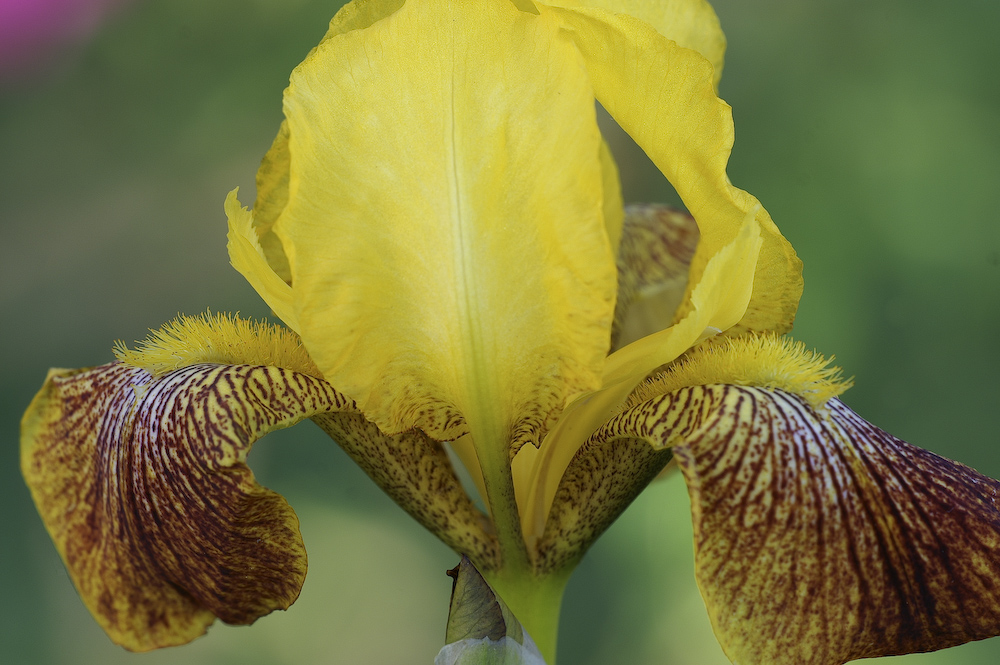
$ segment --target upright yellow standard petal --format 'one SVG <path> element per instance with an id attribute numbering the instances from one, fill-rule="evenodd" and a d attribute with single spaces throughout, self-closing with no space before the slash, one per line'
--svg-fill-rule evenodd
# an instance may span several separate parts
<path id="1" fill-rule="evenodd" d="M 281 242 L 271 229 L 288 202 L 290 161 L 288 125 L 286 120 L 281 125 L 271 147 L 263 159 L 256 178 L 257 195 L 252 222 L 268 264 L 281 279 L 290 284 L 291 278 L 288 260 Z M 323 40 L 352 30 L 363 29 L 393 13 L 402 5 L 403 0 L 363 0 L 348 3 L 335 15 Z"/>
<path id="2" fill-rule="evenodd" d="M 583 54 L 598 100 L 646 153 L 676 189 L 697 222 L 701 236 L 691 268 L 688 293 L 696 287 L 709 260 L 738 235 L 744 216 L 755 208 L 763 242 L 751 300 L 741 321 L 729 333 L 734 334 L 747 330 L 782 333 L 790 330 L 802 288 L 801 262 L 755 197 L 731 185 L 725 170 L 735 136 L 730 107 L 715 95 L 713 66 L 696 52 L 680 47 L 634 17 L 590 8 L 571 9 L 550 9 L 546 12 L 557 13 Z"/>
<path id="3" fill-rule="evenodd" d="M 610 149 L 606 142 L 601 140 L 600 158 L 603 180 L 604 206 L 604 217 L 612 253 L 617 255 L 623 231 L 624 217 L 624 205 L 618 168 Z"/>
<path id="4" fill-rule="evenodd" d="M 287 122 L 282 122 L 277 135 L 262 161 L 256 177 L 257 196 L 250 222 L 267 263 L 282 281 L 291 284 L 291 278 L 288 260 L 280 241 L 272 230 L 274 223 L 287 204 L 288 198 L 289 170 L 288 131 Z M 235 223 L 234 216 L 238 218 L 240 207 L 232 209 L 232 205 L 227 197 L 226 210 L 231 226 Z M 244 276 L 243 270 L 233 260 L 233 264 Z"/>
<path id="5" fill-rule="evenodd" d="M 571 394 L 596 387 L 613 313 L 615 268 L 604 220 L 600 137 L 594 116 L 593 93 L 579 52 L 553 19 L 518 10 L 508 3 L 413 1 L 370 27 L 328 37 L 293 74 L 285 98 L 290 154 L 289 202 L 273 227 L 290 261 L 294 304 L 303 342 L 327 379 L 357 401 L 362 411 L 389 434 L 416 426 L 441 439 L 472 430 L 475 438 L 505 439 L 541 428 Z"/>

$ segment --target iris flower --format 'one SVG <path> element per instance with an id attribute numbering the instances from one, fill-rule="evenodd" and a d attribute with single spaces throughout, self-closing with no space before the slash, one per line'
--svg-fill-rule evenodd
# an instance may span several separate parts
<path id="1" fill-rule="evenodd" d="M 37 506 L 85 604 L 114 641 L 134 651 L 179 644 L 200 636 L 215 619 L 242 625 L 295 601 L 306 574 L 306 556 L 293 511 L 280 496 L 258 485 L 244 461 L 252 444 L 266 433 L 311 418 L 397 503 L 446 544 L 470 559 L 553 664 L 560 602 L 565 583 L 587 549 L 646 485 L 667 468 L 681 470 L 691 498 L 697 578 L 718 639 L 736 664 L 827 665 L 865 657 L 938 649 L 1000 633 L 1000 483 L 893 437 L 861 419 L 836 397 L 849 385 L 824 359 L 787 339 L 802 288 L 801 263 L 757 199 L 729 183 L 725 170 L 734 136 L 730 108 L 716 96 L 725 41 L 712 9 L 702 0 L 543 2 L 527 0 L 357 0 L 337 13 L 325 38 L 293 72 L 284 97 L 285 120 L 260 169 L 253 211 L 228 197 L 230 259 L 286 327 L 215 315 L 178 318 L 132 350 L 118 345 L 116 363 L 82 370 L 54 370 L 23 418 L 22 467 Z M 688 213 L 657 206 L 623 208 L 615 165 L 597 127 L 595 100 L 631 135 L 675 187 Z M 473 481 L 465 488 L 455 470 L 461 464 Z"/>

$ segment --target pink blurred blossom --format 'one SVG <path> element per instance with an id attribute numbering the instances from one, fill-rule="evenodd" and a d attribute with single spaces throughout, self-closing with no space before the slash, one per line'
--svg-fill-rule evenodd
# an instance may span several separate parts
<path id="1" fill-rule="evenodd" d="M 125 0 L 0 0 L 0 78 L 26 74 L 45 64 L 66 47 L 83 41 L 93 34 L 112 8 L 124 4 Z"/>

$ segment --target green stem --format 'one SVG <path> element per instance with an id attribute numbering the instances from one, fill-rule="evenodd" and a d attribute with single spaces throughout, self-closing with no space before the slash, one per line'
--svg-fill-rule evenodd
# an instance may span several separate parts
<path id="1" fill-rule="evenodd" d="M 571 567 L 562 571 L 542 577 L 531 574 L 521 574 L 504 569 L 491 573 L 484 572 L 483 575 L 494 590 L 504 601 L 531 637 L 548 665 L 555 665 L 560 611 L 564 589 L 572 571 Z"/>
<path id="2" fill-rule="evenodd" d="M 536 575 L 524 540 L 511 472 L 508 439 L 504 436 L 496 436 L 505 428 L 473 427 L 471 432 L 483 475 L 486 494 L 500 549 L 501 563 L 499 569 L 492 571 L 480 571 L 493 589 L 503 600 L 531 637 L 548 665 L 555 665 L 560 609 L 564 590 L 574 566 L 542 576 Z"/>

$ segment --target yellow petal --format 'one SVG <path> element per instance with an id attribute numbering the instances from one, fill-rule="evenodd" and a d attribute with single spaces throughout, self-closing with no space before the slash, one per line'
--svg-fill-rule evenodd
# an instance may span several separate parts
<path id="1" fill-rule="evenodd" d="M 607 142 L 602 139 L 600 147 L 600 159 L 603 183 L 603 192 L 604 196 L 603 209 L 606 228 L 612 253 L 617 256 L 623 230 L 624 216 L 624 205 L 622 197 L 618 168 Z"/>
<path id="2" fill-rule="evenodd" d="M 714 94 L 712 65 L 693 51 L 678 47 L 642 22 L 624 15 L 613 15 L 597 9 L 581 8 L 574 10 L 547 9 L 548 13 L 557 13 L 583 54 L 598 100 L 646 153 L 672 184 L 697 222 L 701 236 L 690 271 L 689 292 L 698 284 L 709 260 L 736 237 L 746 214 L 755 209 L 763 240 L 751 301 L 739 325 L 730 334 L 748 330 L 785 332 L 790 328 L 802 289 L 801 262 L 755 198 L 730 184 L 725 172 L 734 137 L 731 109 Z"/>
<path id="3" fill-rule="evenodd" d="M 451 439 L 471 428 L 505 445 L 513 430 L 538 430 L 570 394 L 594 387 L 608 342 L 615 278 L 603 213 L 602 169 L 592 93 L 578 53 L 553 22 L 497 2 L 467 2 L 449 8 L 440 3 L 415 0 L 371 27 L 330 37 L 295 71 L 284 101 L 290 130 L 291 198 L 274 227 L 290 259 L 296 311 L 304 343 L 326 378 L 352 397 L 385 432 L 396 432 L 417 426 L 436 438 Z"/>
<path id="4" fill-rule="evenodd" d="M 714 69 L 714 85 L 717 86 L 722 73 L 724 52 L 726 47 L 726 40 L 717 17 L 711 5 L 706 0 L 557 0 L 544 3 L 553 6 L 572 8 L 581 6 L 598 8 L 635 17 L 655 28 L 661 35 L 676 42 L 679 46 L 694 50 L 710 61 Z"/>
<path id="5" fill-rule="evenodd" d="M 263 159 L 256 177 L 257 196 L 253 208 L 253 226 L 257 232 L 260 245 L 269 265 L 283 281 L 291 285 L 291 275 L 286 254 L 279 238 L 273 232 L 273 226 L 288 201 L 290 158 L 288 144 L 289 140 L 287 121 L 283 121 L 271 147 Z M 323 40 L 352 30 L 363 29 L 393 13 L 403 4 L 403 0 L 363 0 L 346 3 L 335 15 Z"/>
<path id="6" fill-rule="evenodd" d="M 227 197 L 225 204 L 225 210 L 229 219 L 228 248 L 231 264 L 241 273 L 264 300 L 275 314 L 290 328 L 296 332 L 300 330 L 298 315 L 294 307 L 292 291 L 289 283 L 283 280 L 268 261 L 253 224 L 253 213 L 242 206 L 237 198 L 237 190 L 233 190 Z M 272 232 L 271 237 L 276 238 Z"/>
<path id="7" fill-rule="evenodd" d="M 288 131 L 287 122 L 283 121 L 269 151 L 265 155 L 256 176 L 256 187 L 257 193 L 251 220 L 261 252 L 272 270 L 287 284 L 291 285 L 291 276 L 288 259 L 280 240 L 273 231 L 273 225 L 287 204 L 288 198 L 289 171 L 290 157 L 288 150 Z M 226 208 L 231 224 L 236 210 L 230 215 L 231 203 L 227 197 Z M 240 231 L 245 235 L 249 233 L 244 220 Z"/>
<path id="8" fill-rule="evenodd" d="M 749 665 L 835 665 L 861 658 L 933 650 L 1000 634 L 1000 482 L 908 444 L 865 422 L 836 398 L 819 398 L 844 386 L 817 357 L 769 337 L 733 345 L 717 344 L 692 355 L 688 362 L 699 367 L 676 369 L 678 375 L 650 388 L 671 390 L 625 410 L 600 430 L 587 445 L 643 439 L 659 450 L 672 449 L 689 489 L 695 533 L 696 573 L 716 634 L 731 661 Z M 692 379 L 709 380 L 714 373 L 721 379 L 758 380 L 773 387 L 717 384 L 677 386 Z M 786 371 L 767 372 L 768 356 Z"/>
<path id="9" fill-rule="evenodd" d="M 355 0 L 345 4 L 336 14 L 330 23 L 328 31 L 321 41 L 325 41 L 337 35 L 356 30 L 367 28 L 390 15 L 403 6 L 405 0 Z"/>

